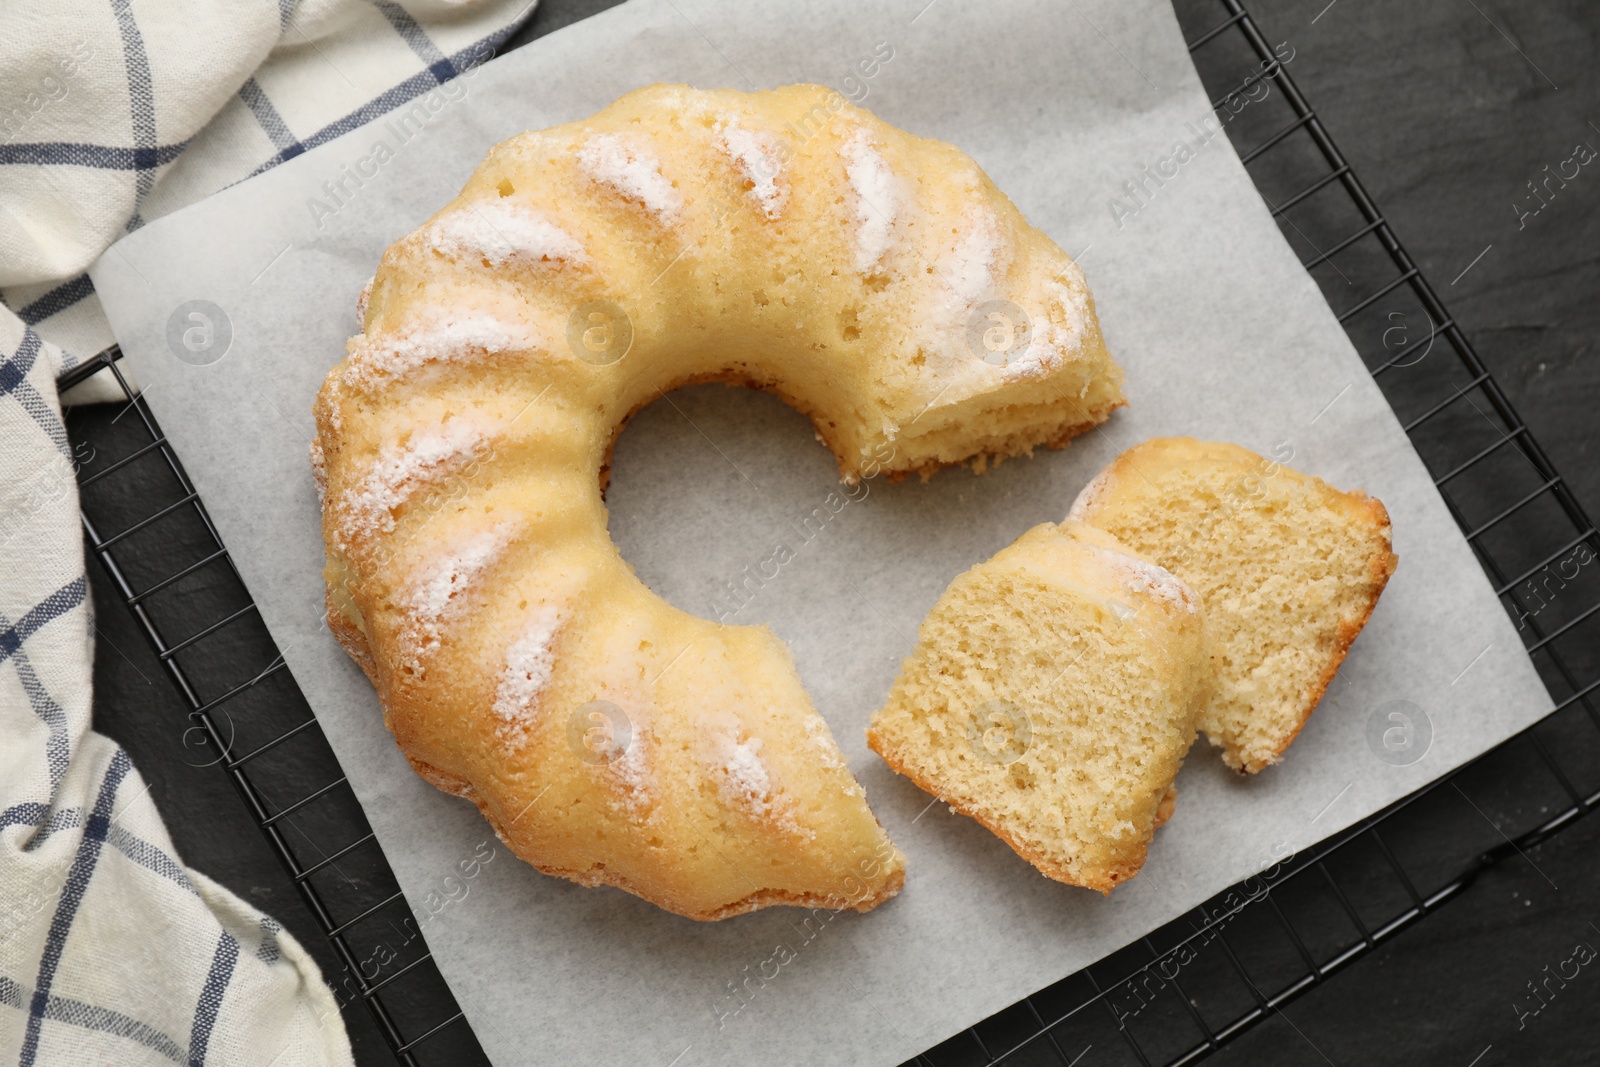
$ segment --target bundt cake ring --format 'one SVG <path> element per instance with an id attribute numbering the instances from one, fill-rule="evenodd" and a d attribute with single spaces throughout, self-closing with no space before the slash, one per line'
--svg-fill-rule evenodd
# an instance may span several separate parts
<path id="1" fill-rule="evenodd" d="M 452 204 L 387 250 L 361 305 L 362 328 L 318 394 L 312 460 L 322 495 L 329 627 L 377 687 L 390 731 L 424 779 L 475 802 L 510 849 L 539 870 L 587 885 L 613 884 L 679 915 L 709 921 L 775 904 L 868 910 L 899 891 L 905 868 L 802 686 L 788 649 L 767 627 L 720 625 L 673 608 L 640 582 L 609 538 L 602 492 L 614 439 L 631 414 L 669 389 L 714 380 L 771 390 L 809 416 L 849 482 L 1060 446 L 1119 407 L 1121 373 L 1106 351 L 1081 271 L 952 146 L 901 133 L 818 85 L 749 93 L 656 86 L 630 94 L 588 120 L 517 136 L 493 148 Z"/>

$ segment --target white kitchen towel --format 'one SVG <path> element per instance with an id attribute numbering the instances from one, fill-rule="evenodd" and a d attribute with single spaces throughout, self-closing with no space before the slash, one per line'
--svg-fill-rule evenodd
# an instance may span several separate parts
<path id="1" fill-rule="evenodd" d="M 86 358 L 114 342 L 85 270 L 122 234 L 313 147 L 390 110 L 422 101 L 431 107 L 454 89 L 449 83 L 490 57 L 534 7 L 535 0 L 248 0 L 208 4 L 171 0 L 9 0 L 0 7 L 0 301 L 45 340 Z"/>
<path id="2" fill-rule="evenodd" d="M 388 111 L 444 98 L 514 30 L 534 5 L 526 0 L 454 4 L 438 0 L 319 0 L 210 4 L 10 0 L 0 11 L 0 351 L 0 1061 L 23 1064 L 351 1064 L 351 1051 L 337 1004 L 311 957 L 275 921 L 180 862 L 139 773 L 121 747 L 91 730 L 93 622 L 78 513 L 76 453 L 65 432 L 54 381 L 60 373 L 113 341 L 84 270 L 121 234 Z"/>
<path id="3" fill-rule="evenodd" d="M 77 509 L 75 454 L 63 428 L 53 379 L 69 360 L 11 315 L 0 326 L 0 516 L 0 814 L 0 1061 L 28 1065 L 108 1063 L 351 1064 L 351 1053 L 337 1004 L 310 957 L 276 922 L 180 863 L 146 785 L 121 747 L 90 729 L 93 623 Z"/>

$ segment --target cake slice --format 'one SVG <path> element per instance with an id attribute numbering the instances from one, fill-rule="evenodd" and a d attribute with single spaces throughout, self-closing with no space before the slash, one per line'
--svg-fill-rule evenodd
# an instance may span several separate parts
<path id="1" fill-rule="evenodd" d="M 1123 453 L 1080 493 L 1069 518 L 1096 525 L 1173 572 L 1199 592 L 1205 603 L 1217 677 L 1199 725 L 1234 770 L 1254 773 L 1277 761 L 1304 726 L 1365 623 L 1396 566 L 1388 514 L 1381 503 L 1359 491 L 1344 492 L 1236 445 L 1183 438 L 1152 439 Z"/>
<path id="2" fill-rule="evenodd" d="M 1171 813 L 1174 778 L 1192 741 L 1209 674 L 1200 598 L 1181 581 L 1100 530 L 1072 522 L 1037 526 L 998 554 L 955 578 L 919 629 L 919 640 L 868 733 L 869 745 L 898 772 L 995 833 L 1042 872 L 1055 880 L 1106 892 L 1139 872 L 1155 827 Z"/>

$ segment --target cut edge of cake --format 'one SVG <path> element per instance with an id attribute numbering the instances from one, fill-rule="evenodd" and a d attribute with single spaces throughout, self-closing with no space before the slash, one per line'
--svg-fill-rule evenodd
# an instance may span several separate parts
<path id="1" fill-rule="evenodd" d="M 970 569 L 952 582 L 922 625 L 916 649 L 908 656 L 884 705 L 874 716 L 868 732 L 869 746 L 894 770 L 956 812 L 975 819 L 1048 878 L 1105 893 L 1138 874 L 1145 864 L 1154 832 L 1172 816 L 1177 793 L 1175 778 L 1195 737 L 1199 713 L 1204 703 L 1210 674 L 1203 611 L 1199 597 L 1175 576 L 1132 551 L 1105 532 L 1076 522 L 1034 527 L 1006 549 Z M 1080 586 L 1075 593 L 1087 600 L 1119 593 L 1132 600 L 1146 598 L 1146 605 L 1175 595 L 1179 612 L 1193 618 L 1183 624 L 1190 644 L 1187 656 L 1174 667 L 1188 676 L 1174 685 L 1186 691 L 1169 711 L 1183 738 L 1158 757 L 1171 762 L 1171 775 L 1148 788 L 1148 826 L 1132 826 L 1137 839 L 1108 861 L 1092 854 L 1069 858 L 1029 840 L 1028 825 L 1012 826 L 995 800 L 975 796 L 970 782 L 959 783 L 939 769 L 930 747 L 919 753 L 912 748 L 917 742 L 905 736 L 907 722 L 919 713 L 903 705 L 914 671 L 939 668 L 931 624 L 948 616 L 959 617 L 952 600 L 980 577 L 1023 568 L 1015 560 L 1031 540 L 1054 537 L 1089 550 L 1083 556 L 1123 557 L 1125 564 L 1108 561 L 1098 589 Z M 1112 574 L 1126 572 L 1128 565 L 1135 565 L 1139 588 Z M 1076 583 L 1075 563 L 1058 575 L 1065 584 Z M 1171 656 L 1172 649 L 1151 639 L 1152 654 Z M 948 705 L 920 712 L 925 715 L 957 715 Z M 1075 753 L 1062 752 L 1061 763 L 1072 762 Z M 1158 591 L 1142 584 L 1148 581 L 1165 587 Z M 1169 624 L 1176 638 L 1179 624 Z"/>

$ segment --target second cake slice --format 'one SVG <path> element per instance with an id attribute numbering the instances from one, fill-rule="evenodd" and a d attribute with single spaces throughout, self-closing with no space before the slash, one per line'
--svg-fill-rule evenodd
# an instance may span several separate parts
<path id="1" fill-rule="evenodd" d="M 1150 439 L 1122 454 L 1080 493 L 1068 517 L 1102 529 L 1180 575 L 1202 594 L 1207 606 L 1217 676 L 1199 725 L 1234 769 L 1253 774 L 1278 761 L 1309 719 L 1396 568 L 1389 517 L 1383 505 L 1362 492 L 1345 492 L 1233 444 L 1178 438 Z"/>
<path id="2" fill-rule="evenodd" d="M 1209 677 L 1201 598 L 1173 575 L 1096 528 L 1071 522 L 1041 525 L 953 581 L 919 630 L 919 641 L 869 730 L 869 743 L 895 770 L 990 829 L 1050 878 L 1106 892 L 1139 872 L 1154 830 L 1170 811 L 1172 783 L 1193 740 Z"/>

